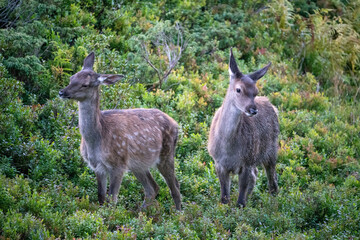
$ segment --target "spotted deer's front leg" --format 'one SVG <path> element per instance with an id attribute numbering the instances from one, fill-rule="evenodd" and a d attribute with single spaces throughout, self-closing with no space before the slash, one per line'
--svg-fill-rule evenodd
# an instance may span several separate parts
<path id="1" fill-rule="evenodd" d="M 124 169 L 122 168 L 115 168 L 111 170 L 110 175 L 110 180 L 109 195 L 113 203 L 117 203 L 118 195 L 122 181 L 124 173 Z"/>
<path id="2" fill-rule="evenodd" d="M 96 172 L 96 176 L 98 185 L 98 200 L 101 206 L 105 201 L 106 197 L 107 176 L 106 173 L 102 172 Z"/>

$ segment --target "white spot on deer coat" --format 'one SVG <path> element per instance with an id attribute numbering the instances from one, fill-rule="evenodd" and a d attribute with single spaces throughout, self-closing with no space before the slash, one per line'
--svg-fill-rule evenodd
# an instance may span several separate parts
<path id="1" fill-rule="evenodd" d="M 151 152 L 158 152 L 158 150 L 157 149 L 149 148 L 147 149 Z"/>
<path id="2" fill-rule="evenodd" d="M 126 136 L 129 140 L 133 140 L 133 136 L 129 134 L 126 134 Z"/>

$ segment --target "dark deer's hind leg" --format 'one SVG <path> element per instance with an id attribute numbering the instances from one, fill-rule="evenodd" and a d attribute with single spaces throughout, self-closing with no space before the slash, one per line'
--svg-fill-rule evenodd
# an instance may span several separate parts
<path id="1" fill-rule="evenodd" d="M 257 167 L 253 167 L 251 171 L 252 176 L 250 177 L 255 180 L 250 181 L 248 188 L 246 202 L 248 199 L 249 195 L 251 195 L 255 186 L 256 180 L 258 175 L 258 171 Z"/>
<path id="2" fill-rule="evenodd" d="M 265 168 L 268 180 L 268 183 L 269 191 L 272 195 L 276 195 L 278 191 L 278 186 L 276 170 L 276 161 L 272 162 L 271 162 L 264 164 L 264 168 Z"/>

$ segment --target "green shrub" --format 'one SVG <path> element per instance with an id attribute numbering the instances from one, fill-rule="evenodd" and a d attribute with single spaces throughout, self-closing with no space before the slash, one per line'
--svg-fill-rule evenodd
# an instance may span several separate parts
<path id="1" fill-rule="evenodd" d="M 25 83 L 25 88 L 27 92 L 24 97 L 24 101 L 27 103 L 31 103 L 31 95 L 34 94 L 38 95 L 40 103 L 44 103 L 46 99 L 50 97 L 50 90 L 52 86 L 49 75 L 47 71 L 41 64 L 40 59 L 33 55 L 22 57 L 14 58 L 16 57 L 9 57 L 8 59 L 4 60 L 4 64 L 11 74 L 12 74 L 19 80 Z"/>
<path id="2" fill-rule="evenodd" d="M 36 114 L 29 106 L 24 106 L 19 98 L 19 95 L 24 92 L 23 84 L 11 78 L 0 78 L 0 90 L 7 93 L 0 103 L 2 110 L 0 114 L 0 127 L 1 131 L 0 136 L 0 142 L 1 146 L 0 150 L 1 156 L 1 163 L 4 167 L 1 171 L 6 174 L 14 176 L 14 173 L 20 172 L 23 173 L 27 173 L 29 164 L 31 158 L 29 155 L 31 151 L 31 147 L 29 143 L 32 134 L 36 134 L 37 130 L 34 124 L 34 118 L 36 118 Z"/>
<path id="3" fill-rule="evenodd" d="M 14 200 L 15 200 L 9 193 L 5 187 L 4 185 L 3 187 L 1 183 L 0 188 L 0 209 L 3 211 L 7 211 L 11 209 L 14 204 Z"/>
<path id="4" fill-rule="evenodd" d="M 2 234 L 5 238 L 16 239 L 55 239 L 55 237 L 48 232 L 45 227 L 41 221 L 35 218 L 35 217 L 28 213 L 24 215 L 21 213 L 9 212 L 6 219 L 5 219 L 3 227 Z"/>
<path id="5" fill-rule="evenodd" d="M 47 44 L 46 35 L 47 29 L 46 31 L 45 25 L 38 21 L 29 24 L 25 27 L 20 27 L 16 29 L 1 29 L 2 34 L 0 34 L 0 53 L 6 58 L 13 56 L 17 58 L 23 58 L 27 56 L 38 55 L 42 50 L 43 45 Z M 37 58 L 30 58 L 29 61 L 33 60 Z"/>
<path id="6" fill-rule="evenodd" d="M 105 226 L 101 217 L 97 214 L 91 213 L 84 210 L 80 211 L 77 211 L 73 214 L 67 218 L 66 222 L 67 228 L 69 232 L 67 237 L 83 238 L 96 237 L 98 233 L 105 230 Z"/>

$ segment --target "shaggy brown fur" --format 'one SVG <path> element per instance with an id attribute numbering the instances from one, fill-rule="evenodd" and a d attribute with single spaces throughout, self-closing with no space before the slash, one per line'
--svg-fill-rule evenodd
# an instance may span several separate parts
<path id="1" fill-rule="evenodd" d="M 81 153 L 90 168 L 95 171 L 98 183 L 98 199 L 101 204 L 105 202 L 107 179 L 107 175 L 111 176 L 109 194 L 114 202 L 117 202 L 117 197 L 123 176 L 126 170 L 131 170 L 144 187 L 145 192 L 144 208 L 157 196 L 159 188 L 150 173 L 149 169 L 156 165 L 160 172 L 164 177 L 169 187 L 177 209 L 181 209 L 181 201 L 179 184 L 175 176 L 174 165 L 174 156 L 178 133 L 178 124 L 166 114 L 156 109 L 137 109 L 100 111 L 99 104 L 100 93 L 98 88 L 102 84 L 112 84 L 121 79 L 123 75 L 98 74 L 93 71 L 94 55 L 92 52 L 84 61 L 84 69 L 71 77 L 69 86 L 60 91 L 59 95 L 63 98 L 76 99 L 79 104 L 79 126 L 82 137 L 81 144 Z"/>
<path id="2" fill-rule="evenodd" d="M 251 74 L 245 75 L 240 72 L 231 51 L 229 68 L 230 78 L 230 84 L 226 96 L 222 105 L 216 112 L 211 125 L 209 138 L 208 149 L 215 162 L 216 170 L 220 181 L 221 191 L 221 199 L 222 203 L 228 203 L 230 199 L 230 173 L 238 174 L 239 178 L 239 195 L 237 204 L 241 206 L 245 206 L 249 193 L 250 195 L 256 183 L 257 171 L 257 166 L 261 164 L 265 167 L 269 183 L 269 188 L 271 193 L 278 192 L 277 177 L 275 169 L 277 158 L 279 126 L 277 115 L 275 108 L 266 97 L 256 97 L 258 91 L 256 87 L 256 81 L 262 77 L 266 72 L 270 64 L 263 68 Z"/>

